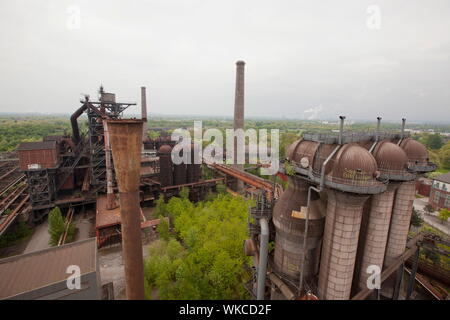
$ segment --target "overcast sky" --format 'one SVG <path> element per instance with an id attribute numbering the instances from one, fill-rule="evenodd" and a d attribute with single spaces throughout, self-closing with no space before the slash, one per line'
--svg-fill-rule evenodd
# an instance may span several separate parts
<path id="1" fill-rule="evenodd" d="M 246 116 L 283 116 L 287 118 L 328 118 L 343 114 L 350 119 L 372 119 L 379 115 L 385 119 L 398 120 L 403 117 L 413 120 L 450 121 L 450 0 L 420 1 L 335 1 L 195 0 L 128 1 L 0 0 L 0 112 L 72 112 L 77 108 L 82 92 L 95 97 L 100 82 L 121 101 L 139 102 L 140 85 L 148 86 L 149 112 L 165 114 L 233 115 L 235 64 L 238 59 L 246 60 Z M 77 15 L 78 9 L 80 13 L 79 25 Z"/>

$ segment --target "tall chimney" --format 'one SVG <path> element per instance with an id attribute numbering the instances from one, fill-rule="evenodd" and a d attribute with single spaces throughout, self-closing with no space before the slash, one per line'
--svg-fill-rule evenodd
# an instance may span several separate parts
<path id="1" fill-rule="evenodd" d="M 244 97 L 245 87 L 244 89 L 245 62 L 241 60 L 236 62 L 236 82 L 235 95 L 234 118 L 234 130 L 240 129 L 244 130 Z M 238 151 L 237 140 L 235 136 L 234 143 L 234 166 L 235 168 L 243 170 L 244 166 L 243 164 L 237 164 L 237 149 Z M 244 186 L 242 181 L 238 179 L 237 184 L 237 190 L 238 192 L 242 190 Z"/>
<path id="2" fill-rule="evenodd" d="M 140 300 L 144 299 L 144 283 L 143 260 L 140 226 L 140 209 L 139 192 L 140 176 L 142 135 L 143 120 L 109 120 L 108 125 L 111 146 L 120 198 L 121 226 L 122 236 L 123 258 L 125 270 L 126 294 L 128 300 Z"/>
<path id="3" fill-rule="evenodd" d="M 147 137 L 147 111 L 146 92 L 146 87 L 142 86 L 141 89 L 141 117 L 144 123 L 143 124 L 143 131 L 142 140 L 145 141 Z"/>
<path id="4" fill-rule="evenodd" d="M 346 117 L 344 116 L 339 116 L 340 120 L 340 124 L 339 137 L 339 144 L 342 145 L 343 143 L 343 135 L 344 125 L 344 121 Z"/>
<path id="5" fill-rule="evenodd" d="M 378 143 L 380 136 L 380 130 L 381 122 L 382 118 L 381 117 L 377 117 L 377 125 L 376 136 L 376 140 Z"/>
<path id="6" fill-rule="evenodd" d="M 405 130 L 406 118 L 402 118 L 402 124 L 401 135 L 401 139 L 405 138 L 404 137 Z"/>

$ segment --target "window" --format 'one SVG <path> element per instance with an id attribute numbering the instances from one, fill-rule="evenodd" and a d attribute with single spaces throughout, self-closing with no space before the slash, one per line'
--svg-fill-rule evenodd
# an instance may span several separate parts
<path id="1" fill-rule="evenodd" d="M 433 197 L 433 201 L 434 203 L 438 203 L 439 202 L 440 194 L 438 191 L 434 191 Z"/>
<path id="2" fill-rule="evenodd" d="M 448 194 L 447 196 L 444 203 L 444 207 L 446 208 L 450 208 L 450 197 Z"/>

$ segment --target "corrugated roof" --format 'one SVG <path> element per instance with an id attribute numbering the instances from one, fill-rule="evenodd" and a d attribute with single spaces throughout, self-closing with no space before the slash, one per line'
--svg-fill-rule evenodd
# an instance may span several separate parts
<path id="1" fill-rule="evenodd" d="M 55 149 L 56 147 L 56 141 L 52 140 L 54 141 L 31 142 L 22 142 L 19 146 L 17 150 L 21 151 L 26 150 L 36 150 Z"/>
<path id="2" fill-rule="evenodd" d="M 435 178 L 435 180 L 442 181 L 440 182 L 450 183 L 450 171 L 449 173 L 443 174 L 440 175 Z"/>
<path id="3" fill-rule="evenodd" d="M 68 266 L 73 265 L 79 266 L 82 274 L 84 274 L 96 271 L 96 238 L 88 239 L 64 245 L 30 253 L 11 257 L 0 260 L 0 299 L 3 299 L 27 292 L 59 282 L 66 280 L 70 274 L 66 273 Z"/>

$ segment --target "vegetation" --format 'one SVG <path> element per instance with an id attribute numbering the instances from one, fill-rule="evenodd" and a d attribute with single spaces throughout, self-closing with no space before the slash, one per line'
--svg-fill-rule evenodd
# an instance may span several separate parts
<path id="1" fill-rule="evenodd" d="M 247 226 L 248 208 L 251 204 L 248 200 L 226 194 L 219 194 L 212 200 L 194 204 L 190 202 L 185 192 L 181 192 L 181 198 L 173 197 L 167 204 L 157 203 L 157 210 L 172 219 L 174 227 L 174 235 L 164 231 L 164 235 L 159 241 L 152 243 L 149 249 L 149 257 L 145 263 L 145 281 L 147 299 L 152 297 L 152 292 L 156 291 L 159 299 L 240 299 L 247 298 L 247 294 L 243 286 L 250 276 L 249 271 L 245 267 L 250 265 L 250 259 L 244 255 L 242 244 L 247 237 Z M 167 231 L 167 226 L 161 228 Z"/>
<path id="2" fill-rule="evenodd" d="M 16 227 L 16 228 L 13 232 L 9 232 L 4 234 L 0 236 L 0 248 L 3 248 L 11 246 L 23 240 L 29 236 L 33 233 L 33 230 L 27 226 L 28 225 L 24 222 L 19 222 Z"/>
<path id="3" fill-rule="evenodd" d="M 423 225 L 423 221 L 424 221 L 421 217 L 420 213 L 415 209 L 413 207 L 412 212 L 411 221 L 411 225 L 415 227 L 421 227 Z"/>
<path id="4" fill-rule="evenodd" d="M 62 216 L 61 210 L 57 207 L 56 207 L 50 211 L 48 217 L 48 230 L 50 237 L 49 244 L 53 246 L 58 245 L 59 240 L 61 236 L 66 230 L 66 224 Z M 74 238 L 75 232 L 75 227 L 73 223 L 70 223 L 67 234 L 66 243 L 72 242 Z"/>
<path id="5" fill-rule="evenodd" d="M 441 209 L 439 212 L 438 217 L 441 221 L 441 223 L 443 223 L 447 221 L 450 216 L 450 210 L 446 209 Z"/>

